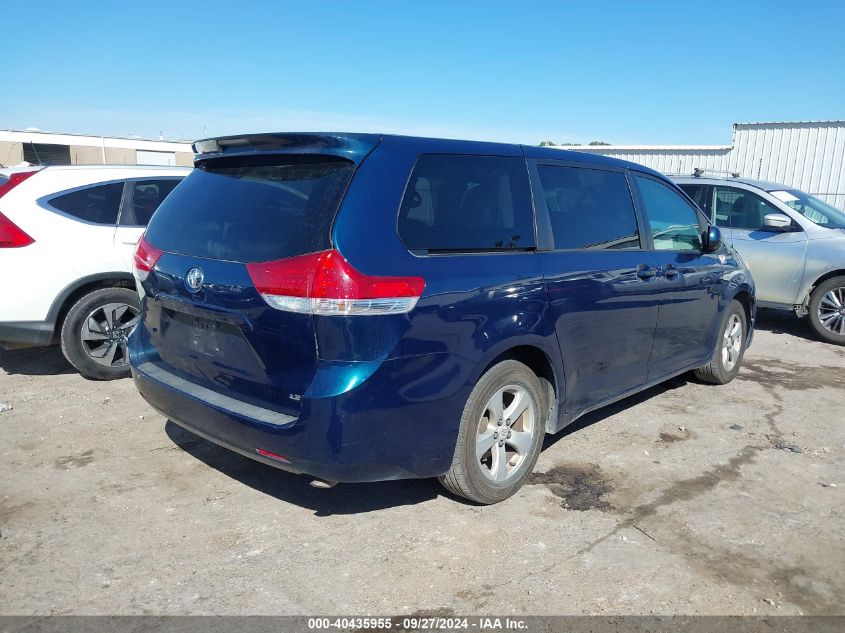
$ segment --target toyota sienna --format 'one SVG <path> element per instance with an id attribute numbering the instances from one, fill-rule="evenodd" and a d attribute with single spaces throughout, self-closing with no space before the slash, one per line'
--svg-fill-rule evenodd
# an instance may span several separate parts
<path id="1" fill-rule="evenodd" d="M 546 433 L 555 433 L 585 413 L 692 369 L 705 382 L 725 384 L 735 377 L 752 335 L 755 311 L 753 280 L 737 255 L 721 242 L 720 233 L 673 182 L 645 167 L 604 157 L 529 146 L 360 134 L 285 134 L 217 138 L 196 142 L 196 168 L 158 208 L 134 256 L 143 317 L 128 342 L 132 371 L 139 392 L 156 410 L 197 435 L 266 464 L 331 483 L 435 476 L 452 492 L 480 503 L 497 503 L 515 492 L 531 473 Z"/>

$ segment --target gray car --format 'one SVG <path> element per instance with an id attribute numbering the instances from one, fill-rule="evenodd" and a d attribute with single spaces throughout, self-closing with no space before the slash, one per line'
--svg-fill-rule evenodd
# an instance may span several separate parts
<path id="1" fill-rule="evenodd" d="M 673 180 L 685 191 L 723 232 L 724 241 L 732 245 L 749 266 L 756 283 L 758 307 L 792 310 L 799 316 L 808 316 L 813 329 L 823 340 L 845 346 L 845 213 L 806 193 L 784 185 L 735 177 L 710 177 L 697 170 L 698 176 L 672 176 Z"/>

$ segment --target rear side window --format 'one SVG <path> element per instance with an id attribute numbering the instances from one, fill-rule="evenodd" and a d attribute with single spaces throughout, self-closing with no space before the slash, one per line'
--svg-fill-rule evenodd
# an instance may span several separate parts
<path id="1" fill-rule="evenodd" d="M 698 212 L 679 194 L 670 187 L 651 178 L 635 175 L 645 207 L 656 250 L 687 251 L 696 251 L 701 249 L 701 230 L 698 220 Z"/>
<path id="2" fill-rule="evenodd" d="M 147 229 L 147 239 L 159 249 L 193 256 L 243 262 L 262 262 L 330 249 L 330 228 L 345 189 L 354 170 L 354 164 L 344 159 L 320 156 L 265 156 L 249 158 L 226 158 L 209 161 L 193 171 L 162 203 Z"/>
<path id="3" fill-rule="evenodd" d="M 162 179 L 158 180 L 143 180 L 130 182 L 130 203 L 122 210 L 119 223 L 123 226 L 146 226 L 156 210 L 164 200 L 180 181 L 179 179 Z"/>
<path id="4" fill-rule="evenodd" d="M 418 160 L 413 170 L 400 207 L 398 227 L 400 237 L 408 249 L 441 252 L 462 252 L 508 250 L 535 247 L 533 216 L 526 166 L 522 158 L 513 157 L 454 155 L 423 155 Z"/>
<path id="5" fill-rule="evenodd" d="M 705 209 L 706 203 L 705 197 L 706 185 L 694 184 L 680 184 L 679 186 L 701 209 Z"/>
<path id="6" fill-rule="evenodd" d="M 548 165 L 537 165 L 538 172 L 553 234 L 555 249 L 640 249 L 639 234 L 633 204 L 625 175 L 618 172 L 576 167 Z"/>
<path id="7" fill-rule="evenodd" d="M 124 182 L 119 182 L 82 188 L 50 199 L 49 204 L 54 208 L 67 214 L 90 223 L 110 225 L 116 224 L 123 194 Z"/>

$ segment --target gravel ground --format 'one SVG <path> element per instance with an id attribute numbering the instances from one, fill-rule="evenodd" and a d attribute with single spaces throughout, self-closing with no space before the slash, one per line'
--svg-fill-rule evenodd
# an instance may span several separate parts
<path id="1" fill-rule="evenodd" d="M 311 489 L 306 478 L 280 472 L 214 446 L 168 422 L 145 404 L 129 380 L 104 383 L 86 381 L 73 372 L 56 348 L 0 352 L 0 401 L 13 407 L 0 413 L 0 613 L 7 614 L 544 614 L 845 614 L 845 415 L 845 349 L 815 341 L 805 322 L 766 312 L 738 379 L 724 387 L 710 387 L 680 377 L 587 417 L 547 442 L 530 485 L 504 504 L 481 508 L 448 496 L 434 481 L 419 480 Z"/>

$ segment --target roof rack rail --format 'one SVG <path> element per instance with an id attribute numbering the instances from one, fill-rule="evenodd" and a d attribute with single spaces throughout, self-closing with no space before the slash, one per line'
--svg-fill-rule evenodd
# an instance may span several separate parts
<path id="1" fill-rule="evenodd" d="M 739 178 L 740 174 L 739 172 L 720 170 L 707 169 L 703 168 L 695 167 L 693 173 L 693 177 L 702 177 L 705 173 L 722 174 L 726 174 L 734 178 Z"/>

